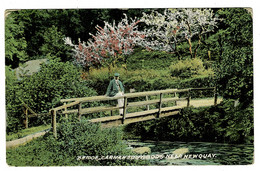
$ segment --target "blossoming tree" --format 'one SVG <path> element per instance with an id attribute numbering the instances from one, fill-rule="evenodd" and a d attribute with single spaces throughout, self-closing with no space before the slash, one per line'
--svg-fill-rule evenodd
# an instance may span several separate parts
<path id="1" fill-rule="evenodd" d="M 218 18 L 214 16 L 212 9 L 165 9 L 164 13 L 162 14 L 155 11 L 150 14 L 143 13 L 142 21 L 146 23 L 148 27 L 143 31 L 146 36 L 145 40 L 140 44 L 154 50 L 158 50 L 170 52 L 176 52 L 177 50 L 176 48 L 178 43 L 183 41 L 187 41 L 189 45 L 189 49 L 191 58 L 195 58 L 198 49 L 201 42 L 202 35 L 208 32 L 213 31 L 214 27 L 216 27 Z M 193 53 L 192 38 L 196 35 L 198 36 L 198 41 Z"/>
<path id="2" fill-rule="evenodd" d="M 107 64 L 110 68 L 115 65 L 119 58 L 122 58 L 126 64 L 126 57 L 133 52 L 135 46 L 139 42 L 145 37 L 142 32 L 138 31 L 138 26 L 136 25 L 140 22 L 135 19 L 129 21 L 126 15 L 116 26 L 115 22 L 111 24 L 107 22 L 104 22 L 104 27 L 96 26 L 97 31 L 98 32 L 94 35 L 90 33 L 93 39 L 90 40 L 86 43 L 79 40 L 79 44 L 77 45 L 72 44 L 71 40 L 68 38 L 64 41 L 68 44 L 74 47 L 75 57 L 76 62 L 81 65 L 87 68 L 94 65 Z"/>

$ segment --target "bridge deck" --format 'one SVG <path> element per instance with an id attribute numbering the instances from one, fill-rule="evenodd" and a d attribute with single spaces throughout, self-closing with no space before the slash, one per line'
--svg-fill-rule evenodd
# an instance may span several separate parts
<path id="1" fill-rule="evenodd" d="M 216 87 L 207 87 L 205 88 L 197 88 L 175 89 L 157 90 L 144 92 L 128 93 L 122 96 L 118 97 L 97 96 L 89 97 L 78 98 L 66 99 L 61 100 L 64 104 L 58 107 L 50 109 L 49 113 L 51 114 L 52 118 L 52 127 L 54 136 L 57 137 L 57 125 L 56 118 L 57 114 L 65 114 L 78 113 L 78 119 L 80 119 L 81 115 L 103 111 L 111 111 L 121 109 L 123 109 L 123 116 L 113 116 L 105 117 L 94 119 L 89 120 L 90 122 L 97 123 L 101 123 L 102 127 L 108 127 L 137 122 L 159 118 L 173 115 L 178 114 L 181 109 L 187 106 L 191 106 L 198 107 L 215 105 L 223 99 L 218 99 L 217 94 Z M 103 101 L 109 101 L 121 99 L 124 98 L 124 104 L 122 107 L 114 106 L 101 106 L 88 108 L 84 108 L 82 104 L 88 102 Z M 214 98 L 202 99 L 191 99 L 191 91 L 203 91 L 205 90 L 212 90 L 214 93 Z M 127 109 L 139 106 L 147 106 L 146 110 L 141 112 L 127 113 Z M 129 99 L 134 98 L 138 98 L 140 97 L 144 97 L 147 99 L 145 101 L 133 102 L 127 103 Z M 163 108 L 162 109 L 162 105 L 169 102 L 175 102 L 174 104 L 175 106 Z M 149 110 L 149 105 L 156 103 L 157 109 Z M 180 98 L 180 93 L 184 93 L 185 97 Z M 150 96 L 156 96 L 160 99 L 154 99 Z"/>
<path id="2" fill-rule="evenodd" d="M 159 117 L 158 116 L 159 109 L 151 109 L 153 110 L 149 110 L 138 112 L 137 112 L 126 114 L 125 119 L 123 124 L 122 120 L 122 116 L 117 115 L 115 116 L 111 116 L 99 118 L 91 119 L 90 122 L 95 123 L 102 123 L 102 127 L 110 127 L 137 122 L 155 119 Z M 187 102 L 183 101 L 177 101 L 177 106 L 169 107 L 162 108 L 160 113 L 159 118 L 164 117 L 175 115 L 179 113 L 180 109 L 187 107 Z M 214 105 L 214 98 L 209 98 L 211 99 L 202 99 L 192 100 L 190 101 L 190 105 L 196 107 L 203 107 L 210 106 Z M 218 104 L 220 101 L 222 100 L 218 100 Z"/>

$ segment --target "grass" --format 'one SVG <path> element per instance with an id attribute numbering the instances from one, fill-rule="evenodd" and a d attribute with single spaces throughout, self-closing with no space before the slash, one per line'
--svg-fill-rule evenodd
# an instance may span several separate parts
<path id="1" fill-rule="evenodd" d="M 13 133 L 9 135 L 6 135 L 6 141 L 9 141 L 21 138 L 34 133 L 42 131 L 51 127 L 50 125 L 40 125 L 42 126 L 33 127 L 25 129 L 22 130 L 16 133 Z"/>

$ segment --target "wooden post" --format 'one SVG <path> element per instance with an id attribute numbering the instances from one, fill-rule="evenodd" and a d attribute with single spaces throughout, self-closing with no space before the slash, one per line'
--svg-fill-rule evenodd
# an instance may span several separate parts
<path id="1" fill-rule="evenodd" d="M 28 117 L 28 108 L 25 108 L 25 127 L 27 130 L 28 126 L 28 120 L 29 122 Z"/>
<path id="2" fill-rule="evenodd" d="M 56 121 L 56 111 L 54 110 L 51 111 L 52 119 L 52 124 L 53 134 L 55 138 L 57 138 L 57 134 Z"/>
<path id="3" fill-rule="evenodd" d="M 187 107 L 191 106 L 190 105 L 191 96 L 190 93 L 191 89 L 190 88 L 188 92 L 187 103 Z"/>
<path id="4" fill-rule="evenodd" d="M 147 110 L 149 110 L 149 105 L 146 105 Z M 146 101 L 148 101 L 149 100 L 147 95 L 146 97 Z"/>
<path id="5" fill-rule="evenodd" d="M 65 117 L 67 120 L 68 118 L 68 114 L 66 112 Z M 67 107 L 66 106 L 64 111 L 67 111 Z M 65 105 L 66 105 L 66 103 L 62 104 Z"/>
<path id="6" fill-rule="evenodd" d="M 217 104 L 217 95 L 216 86 L 214 89 L 214 106 L 218 105 Z"/>
<path id="7" fill-rule="evenodd" d="M 127 110 L 127 97 L 124 97 L 124 102 L 123 111 L 122 124 L 124 124 L 124 122 Z"/>
<path id="8" fill-rule="evenodd" d="M 161 93 L 160 92 L 160 96 L 159 107 L 158 114 L 157 118 L 159 118 L 161 113 L 162 103 L 163 94 Z"/>
<path id="9" fill-rule="evenodd" d="M 81 119 L 81 115 L 82 103 L 79 103 L 78 106 L 78 118 L 80 122 Z"/>
<path id="10" fill-rule="evenodd" d="M 177 98 L 177 94 L 178 93 L 174 92 L 174 97 Z M 177 106 L 177 101 L 174 101 L 174 105 Z"/>

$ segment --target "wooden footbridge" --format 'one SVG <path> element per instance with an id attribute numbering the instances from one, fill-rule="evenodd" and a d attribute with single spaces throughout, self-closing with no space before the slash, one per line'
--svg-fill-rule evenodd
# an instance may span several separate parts
<path id="1" fill-rule="evenodd" d="M 93 123 L 101 123 L 102 127 L 110 127 L 137 122 L 149 120 L 159 118 L 166 117 L 178 114 L 181 109 L 190 106 L 199 107 L 215 105 L 221 101 L 217 99 L 216 88 L 191 88 L 187 89 L 170 89 L 155 91 L 140 92 L 132 93 L 128 93 L 123 96 L 119 97 L 96 96 L 90 97 L 78 98 L 66 99 L 62 99 L 61 102 L 65 104 L 61 106 L 49 110 L 52 117 L 52 124 L 53 132 L 55 137 L 57 136 L 56 131 L 56 118 L 57 114 L 62 114 L 66 115 L 76 113 L 78 114 L 78 118 L 80 119 L 82 115 L 106 111 L 112 111 L 120 109 L 123 109 L 123 115 L 115 115 L 98 118 L 88 120 Z M 84 108 L 82 104 L 100 101 L 114 101 L 122 98 L 124 99 L 124 105 L 121 107 L 115 105 Z M 206 90 L 214 92 L 214 97 L 205 99 L 197 99 L 191 100 L 192 91 L 204 91 Z M 132 108 L 140 107 L 141 106 L 146 106 L 145 110 L 140 111 L 136 112 L 129 112 L 128 110 Z M 174 102 L 172 106 L 164 107 L 164 103 Z M 187 96 L 181 97 L 177 95 L 183 93 Z M 154 109 L 150 109 L 150 105 L 153 105 Z M 145 97 L 145 100 L 139 100 Z M 156 95 L 158 98 L 154 98 Z"/>

